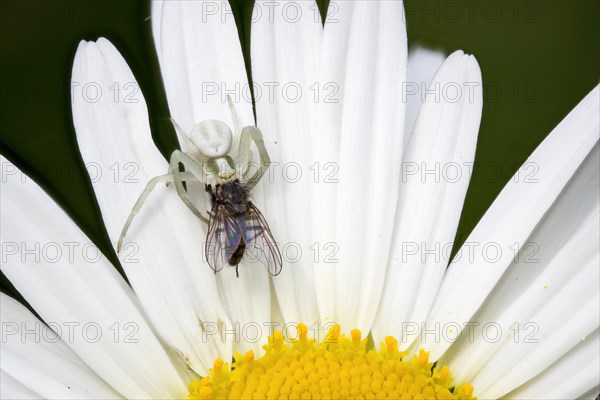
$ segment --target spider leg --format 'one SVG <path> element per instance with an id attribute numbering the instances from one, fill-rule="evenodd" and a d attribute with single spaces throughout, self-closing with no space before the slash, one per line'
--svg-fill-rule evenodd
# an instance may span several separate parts
<path id="1" fill-rule="evenodd" d="M 197 147 L 194 144 L 189 136 L 173 118 L 170 118 L 171 122 L 173 125 L 177 134 L 177 136 L 180 142 L 180 145 L 184 151 L 198 151 Z"/>
<path id="2" fill-rule="evenodd" d="M 238 134 L 240 130 L 239 122 L 239 118 L 234 104 L 230 96 L 228 94 L 227 99 L 227 101 L 229 106 L 232 117 L 233 124 L 234 130 L 234 135 Z"/>
<path id="3" fill-rule="evenodd" d="M 174 176 L 171 174 L 167 174 L 165 175 L 157 176 L 151 179 L 146 186 L 144 190 L 136 202 L 121 232 L 117 246 L 117 252 L 121 251 L 123 246 L 123 242 L 127 232 L 135 216 L 139 211 L 146 200 L 152 191 L 158 183 L 164 183 L 168 184 L 174 180 Z M 195 177 L 189 174 L 179 175 L 179 178 L 184 180 L 195 179 Z"/>
<path id="4" fill-rule="evenodd" d="M 260 158 L 260 168 L 251 177 L 246 180 L 245 184 L 250 191 L 260 180 L 268 168 L 271 162 L 265 146 L 261 131 L 255 126 L 247 126 L 243 128 L 240 139 L 238 151 L 238 156 L 236 160 L 236 166 L 239 176 L 245 176 L 248 171 L 243 172 L 248 166 L 252 154 L 250 147 L 251 143 L 254 142 L 258 150 Z"/>
<path id="5" fill-rule="evenodd" d="M 198 163 L 191 157 L 185 153 L 178 150 L 175 150 L 172 154 L 170 160 L 170 171 L 174 179 L 173 179 L 177 192 L 181 199 L 196 216 L 204 222 L 208 224 L 209 220 L 193 205 L 189 199 L 188 194 L 183 186 L 183 181 L 187 180 L 182 178 L 183 174 L 191 174 L 194 180 L 206 184 L 206 174 Z M 179 170 L 179 163 L 184 165 L 186 172 L 184 173 Z"/>

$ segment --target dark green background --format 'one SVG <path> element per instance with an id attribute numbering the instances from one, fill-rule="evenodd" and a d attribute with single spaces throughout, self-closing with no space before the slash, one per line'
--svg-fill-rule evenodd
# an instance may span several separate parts
<path id="1" fill-rule="evenodd" d="M 457 235 L 457 244 L 462 243 L 506 182 L 526 158 L 560 120 L 597 84 L 599 75 L 600 2 L 596 1 L 464 1 L 405 1 L 409 46 L 420 44 L 450 52 L 461 49 L 476 56 L 483 72 L 485 101 L 476 157 L 476 164 Z M 148 104 L 153 136 L 163 154 L 168 155 L 176 146 L 174 132 L 166 120 L 169 114 L 152 38 L 149 3 L 129 1 L 15 1 L 1 0 L 0 5 L 0 87 L 1 93 L 0 152 L 38 182 L 73 218 L 88 235 L 112 260 L 116 261 L 76 145 L 70 106 L 70 77 L 73 58 L 79 41 L 106 37 L 116 45 L 133 70 Z M 247 62 L 252 2 L 231 0 Z M 20 297 L 2 275 L 0 289 L 14 296 Z M 486 167 L 498 166 L 501 176 L 486 175 Z M 328 1 L 318 1 L 322 13 Z"/>

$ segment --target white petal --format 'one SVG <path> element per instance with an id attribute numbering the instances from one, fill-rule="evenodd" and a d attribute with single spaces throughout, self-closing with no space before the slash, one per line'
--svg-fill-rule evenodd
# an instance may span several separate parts
<path id="1" fill-rule="evenodd" d="M 600 240 L 599 199 L 598 146 L 596 146 L 527 241 L 516 262 L 510 266 L 501 280 L 473 319 L 483 326 L 475 328 L 475 337 L 474 341 L 464 339 L 451 348 L 441 361 L 450 365 L 456 380 L 472 382 L 479 396 L 495 398 L 505 394 L 537 375 L 570 349 L 582 338 L 597 329 L 600 324 L 600 293 L 598 289 L 600 256 L 598 246 Z M 495 341 L 496 326 L 503 331 L 502 339 Z M 491 331 L 482 327 L 492 322 L 495 326 Z"/>
<path id="2" fill-rule="evenodd" d="M 570 351 L 536 377 L 504 397 L 508 399 L 574 399 L 580 396 L 585 396 L 587 391 L 596 390 L 588 397 L 595 399 L 598 393 L 597 387 L 600 375 L 600 354 L 598 350 L 600 346 L 600 339 L 599 330 L 596 331 L 581 341 Z"/>
<path id="3" fill-rule="evenodd" d="M 21 383 L 7 374 L 4 370 L 0 370 L 0 398 L 10 400 L 22 400 L 44 399 L 42 397 L 30 389 L 26 387 Z"/>
<path id="4" fill-rule="evenodd" d="M 578 397 L 577 400 L 596 400 L 600 394 L 600 385 L 597 385 L 596 387 L 590 390 L 584 394 Z"/>
<path id="5" fill-rule="evenodd" d="M 434 327 L 438 324 L 443 327 L 446 323 L 454 322 L 462 326 L 470 319 L 483 302 L 509 265 L 514 255 L 515 246 L 522 246 L 589 152 L 592 146 L 598 141 L 599 90 L 597 86 L 553 131 L 540 145 L 528 159 L 522 168 L 535 168 L 535 175 L 527 174 L 528 179 L 523 179 L 523 171 L 517 173 L 500 194 L 467 239 L 461 254 L 451 265 L 446 273 L 442 285 L 432 308 L 432 314 L 428 320 L 428 326 Z M 438 359 L 452 342 L 440 341 L 436 343 L 426 343 L 433 360 Z"/>
<path id="6" fill-rule="evenodd" d="M 152 4 L 152 28 L 170 109 L 172 117 L 189 133 L 195 124 L 208 119 L 220 120 L 233 127 L 232 119 L 227 102 L 228 93 L 236 105 L 242 126 L 253 125 L 252 102 L 241 47 L 233 14 L 227 1 L 218 2 L 210 1 L 159 1 Z"/>
<path id="7" fill-rule="evenodd" d="M 257 125 L 263 133 L 272 163 L 268 175 L 263 180 L 266 218 L 283 253 L 285 263 L 282 273 L 273 279 L 284 319 L 289 322 L 304 322 L 310 325 L 320 320 L 317 308 L 314 279 L 313 259 L 310 247 L 310 192 L 314 176 L 310 156 L 311 142 L 314 138 L 315 102 L 324 101 L 317 96 L 324 96 L 323 88 L 318 80 L 318 71 L 321 33 L 323 29 L 317 7 L 314 2 L 299 2 L 287 1 L 276 3 L 259 1 L 255 3 L 251 45 L 252 73 L 256 96 Z M 268 91 L 270 83 L 277 83 L 271 96 Z"/>
<path id="8" fill-rule="evenodd" d="M 61 327 L 60 337 L 87 365 L 114 389 L 126 398 L 179 397 L 187 394 L 186 386 L 136 305 L 133 293 L 113 267 L 67 216 L 37 185 L 3 158 L 3 170 L 15 172 L 4 179 L 1 195 L 1 235 L 4 258 L 1 270 L 46 323 Z"/>
<path id="9" fill-rule="evenodd" d="M 234 128 L 227 101 L 228 94 L 235 104 L 241 126 L 253 125 L 252 100 L 236 25 L 228 2 L 196 1 L 169 1 L 153 3 L 153 12 L 157 17 L 153 22 L 153 30 L 170 108 L 173 117 L 186 131 L 190 131 L 193 125 L 207 119 L 216 119 L 226 122 L 230 127 Z M 231 270 L 218 276 L 220 297 L 229 317 L 235 326 L 243 327 L 253 323 L 261 324 L 270 321 L 270 309 L 269 276 L 261 266 L 248 265 L 239 280 L 232 277 Z M 260 341 L 245 347 L 243 342 L 234 337 L 234 350 L 242 352 L 250 348 L 258 353 L 262 352 L 261 343 L 267 336 L 263 336 Z M 263 195 L 258 187 L 252 193 L 254 201 L 261 207 Z M 240 132 L 234 132 L 234 142 L 230 154 L 235 157 L 237 150 L 237 136 Z M 258 161 L 255 151 L 253 160 Z"/>
<path id="10" fill-rule="evenodd" d="M 475 58 L 458 51 L 448 57 L 431 82 L 426 102 L 422 107 L 403 159 L 393 239 L 383 296 L 373 332 L 376 344 L 389 334 L 401 339 L 401 347 L 408 347 L 414 338 L 402 338 L 406 322 L 420 324 L 425 321 L 446 269 L 470 178 L 470 170 L 473 162 L 482 108 L 482 90 L 481 73 Z"/>
<path id="11" fill-rule="evenodd" d="M 233 340 L 233 351 L 243 354 L 252 349 L 257 357 L 261 356 L 265 352 L 262 348 L 267 341 L 269 324 L 271 320 L 271 298 L 268 272 L 262 264 L 243 261 L 239 271 L 240 277 L 236 278 L 232 271 L 223 271 L 217 274 L 221 299 L 230 316 L 233 326 L 227 333 Z"/>
<path id="12" fill-rule="evenodd" d="M 228 92 L 236 104 L 242 126 L 253 124 L 252 103 L 237 30 L 228 2 L 201 2 L 159 2 L 153 5 L 156 15 L 161 17 L 154 21 L 153 29 L 172 116 L 188 132 L 194 124 L 207 119 L 216 119 L 224 121 L 233 128 L 233 124 L 225 96 Z M 234 325 L 234 350 L 244 353 L 249 348 L 260 354 L 262 339 L 248 346 L 238 335 L 252 322 L 262 326 L 262 322 L 270 320 L 270 298 L 268 276 L 264 268 L 251 267 L 242 271 L 242 279 L 233 278 L 230 270 L 218 276 L 220 297 L 227 312 Z M 254 191 L 254 199 L 261 199 L 262 195 Z"/>
<path id="13" fill-rule="evenodd" d="M 405 128 L 405 137 L 407 141 L 413 130 L 419 111 L 427 98 L 426 91 L 435 75 L 445 59 L 445 55 L 441 52 L 419 47 L 409 49 L 408 57 L 407 76 L 407 81 L 403 87 L 404 99 L 406 105 Z"/>
<path id="14" fill-rule="evenodd" d="M 337 321 L 336 312 L 335 281 L 335 264 L 323 262 L 323 252 L 333 250 L 331 259 L 336 260 L 339 244 L 336 240 L 336 208 L 339 177 L 339 148 L 343 107 L 341 90 L 346 86 L 339 84 L 346 79 L 345 74 L 347 41 L 346 37 L 352 24 L 347 22 L 340 24 L 340 20 L 350 18 L 347 3 L 330 2 L 328 11 L 329 21 L 325 23 L 325 29 L 322 35 L 319 62 L 319 85 L 328 85 L 328 90 L 333 90 L 331 100 L 316 105 L 316 121 L 313 129 L 318 138 L 311 142 L 311 156 L 318 168 L 319 176 L 312 188 L 309 206 L 311 211 L 310 228 L 310 237 L 319 252 L 315 260 L 314 271 L 315 287 L 319 312 L 322 322 Z M 342 15 L 339 11 L 342 4 Z"/>
<path id="15" fill-rule="evenodd" d="M 0 316 L 3 332 L 3 336 L 1 344 L 2 356 L 0 363 L 2 370 L 26 387 L 45 398 L 74 399 L 121 398 L 73 352 L 69 348 L 52 329 L 41 322 L 24 307 L 15 300 L 5 295 L 0 293 Z"/>
<path id="16" fill-rule="evenodd" d="M 398 1 L 382 2 L 331 2 L 323 36 L 320 82 L 331 82 L 339 86 L 339 104 L 319 103 L 317 132 L 320 141 L 313 146 L 317 160 L 337 162 L 339 183 L 323 183 L 315 186 L 317 193 L 313 195 L 313 238 L 323 247 L 329 242 L 340 249 L 334 255 L 336 262 L 328 264 L 324 259 L 315 266 L 319 309 L 323 319 L 340 323 L 346 332 L 355 327 L 366 333 L 370 330 L 381 295 L 393 223 L 390 215 L 396 204 L 401 157 L 403 150 L 404 105 L 401 92 L 406 75 L 406 37 L 402 3 Z M 336 226 L 335 236 L 332 235 L 331 226 Z M 335 309 L 330 303 L 335 298 Z M 335 219 L 326 214 L 335 213 Z"/>
<path id="17" fill-rule="evenodd" d="M 123 267 L 145 311 L 161 336 L 197 373 L 206 373 L 216 357 L 231 358 L 231 343 L 223 343 L 218 335 L 212 334 L 220 323 L 229 321 L 219 299 L 214 275 L 203 259 L 202 244 L 206 235 L 203 223 L 188 210 L 177 195 L 173 186 L 167 187 L 159 183 L 133 221 L 120 256 Z M 115 244 L 136 200 L 152 177 L 168 173 L 168 165 L 154 145 L 151 137 L 146 106 L 143 96 L 138 92 L 134 102 L 116 101 L 108 94 L 93 103 L 77 97 L 73 99 L 73 116 L 79 147 L 92 179 L 95 192 L 110 239 Z M 115 47 L 104 38 L 95 42 L 81 42 L 75 57 L 72 81 L 80 83 L 93 82 L 106 89 L 115 82 L 123 86 L 127 83 L 137 84 L 129 68 Z M 96 170 L 101 174 L 94 177 Z"/>

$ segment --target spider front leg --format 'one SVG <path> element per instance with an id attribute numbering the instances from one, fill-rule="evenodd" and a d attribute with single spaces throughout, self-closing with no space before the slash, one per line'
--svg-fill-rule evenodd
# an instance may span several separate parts
<path id="1" fill-rule="evenodd" d="M 261 131 L 255 126 L 248 126 L 243 128 L 240 139 L 238 150 L 238 156 L 236 160 L 236 165 L 239 170 L 238 176 L 244 176 L 249 172 L 244 170 L 249 167 L 248 164 L 251 152 L 250 146 L 253 141 L 258 149 L 261 164 L 257 172 L 245 181 L 245 184 L 250 191 L 260 180 L 268 168 L 271 162 L 265 146 Z"/>
<path id="2" fill-rule="evenodd" d="M 129 228 L 135 216 L 139 211 L 152 191 L 158 183 L 164 183 L 168 184 L 172 182 L 176 179 L 170 172 L 169 174 L 154 177 L 149 181 L 144 190 L 136 202 L 121 232 L 117 246 L 117 252 L 121 251 L 123 246 L 123 242 Z M 181 173 L 183 174 L 178 174 L 177 179 L 189 180 L 196 179 L 191 173 Z"/>
<path id="3" fill-rule="evenodd" d="M 176 149 L 172 154 L 170 160 L 170 171 L 174 178 L 175 187 L 180 198 L 196 216 L 204 222 L 208 224 L 209 220 L 195 207 L 189 199 L 188 194 L 183 186 L 183 182 L 182 175 L 185 173 L 191 174 L 196 182 L 206 183 L 205 174 L 202 168 L 197 161 L 187 154 Z M 179 169 L 179 163 L 183 164 L 186 172 L 181 172 Z"/>

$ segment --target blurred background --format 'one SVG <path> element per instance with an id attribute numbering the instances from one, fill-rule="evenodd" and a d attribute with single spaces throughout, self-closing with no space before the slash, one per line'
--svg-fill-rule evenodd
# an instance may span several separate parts
<path id="1" fill-rule="evenodd" d="M 583 0 L 497 1 L 410 1 L 405 1 L 409 47 L 419 45 L 449 53 L 459 49 L 475 55 L 482 69 L 484 86 L 484 107 L 473 174 L 456 239 L 455 249 L 463 242 L 504 185 L 541 141 L 598 82 L 600 67 L 600 2 Z M 107 0 L 93 1 L 21 1 L 1 0 L 0 5 L 0 153 L 29 175 L 53 197 L 112 261 L 118 263 L 104 227 L 87 174 L 77 148 L 71 114 L 70 78 L 73 59 L 79 41 L 106 37 L 117 47 L 132 69 L 147 103 L 154 141 L 166 157 L 177 145 L 174 130 L 168 121 L 169 113 L 151 33 L 150 5 L 148 1 Z M 247 67 L 253 1 L 230 0 L 243 46 Z M 14 297 L 21 298 L 4 276 L 0 276 L 0 289 Z M 330 1 L 316 1 L 323 16 Z"/>

